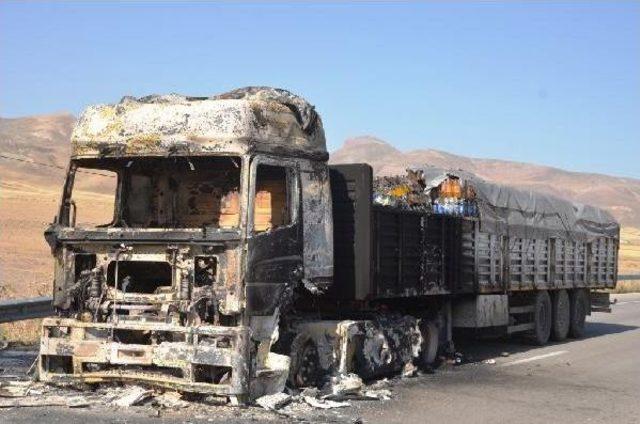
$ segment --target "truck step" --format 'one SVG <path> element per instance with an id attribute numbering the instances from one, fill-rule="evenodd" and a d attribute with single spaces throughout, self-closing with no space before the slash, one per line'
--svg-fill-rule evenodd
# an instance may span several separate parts
<path id="1" fill-rule="evenodd" d="M 527 305 L 523 306 L 513 306 L 509 308 L 509 314 L 514 314 L 533 313 L 535 309 L 535 305 Z"/>
<path id="2" fill-rule="evenodd" d="M 532 323 L 526 323 L 510 326 L 507 329 L 507 333 L 510 334 L 532 330 L 534 329 L 535 324 L 531 322 Z"/>

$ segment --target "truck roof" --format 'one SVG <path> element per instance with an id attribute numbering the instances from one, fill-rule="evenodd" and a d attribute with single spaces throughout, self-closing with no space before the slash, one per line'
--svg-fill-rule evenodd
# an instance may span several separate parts
<path id="1" fill-rule="evenodd" d="M 242 154 L 256 152 L 313 157 L 326 161 L 328 155 L 322 122 L 314 107 L 304 99 L 286 90 L 267 87 L 246 87 L 221 94 L 205 97 L 194 97 L 176 94 L 148 96 L 139 98 L 125 97 L 117 104 L 90 105 L 81 115 L 72 133 L 72 157 L 110 157 L 227 154 Z"/>

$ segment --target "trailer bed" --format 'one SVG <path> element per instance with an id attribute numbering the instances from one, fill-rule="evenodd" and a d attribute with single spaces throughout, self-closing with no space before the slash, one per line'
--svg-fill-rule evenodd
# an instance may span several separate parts
<path id="1" fill-rule="evenodd" d="M 344 300 L 365 300 L 444 295 L 508 293 L 522 291 L 578 288 L 603 289 L 615 287 L 617 273 L 618 237 L 604 235 L 587 239 L 571 233 L 565 238 L 559 237 L 557 232 L 537 228 L 528 235 L 526 229 L 511 234 L 507 226 L 499 233 L 487 231 L 482 224 L 482 218 L 441 215 L 425 210 L 412 210 L 372 204 L 372 168 L 367 164 L 331 165 L 331 180 L 334 219 L 335 281 L 333 295 Z"/>

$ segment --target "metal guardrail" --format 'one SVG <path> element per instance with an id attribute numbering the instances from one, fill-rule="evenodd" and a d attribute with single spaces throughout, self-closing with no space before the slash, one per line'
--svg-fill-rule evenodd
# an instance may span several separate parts
<path id="1" fill-rule="evenodd" d="M 52 297 L 47 296 L 24 299 L 16 299 L 0 301 L 0 323 L 38 318 L 42 318 L 53 315 L 54 311 L 52 303 Z M 618 281 L 640 280 L 640 274 L 624 274 L 618 276 Z"/>
<path id="2" fill-rule="evenodd" d="M 39 297 L 24 299 L 16 299 L 0 301 L 0 323 L 16 321 L 37 318 L 43 318 L 51 315 L 54 313 L 53 304 L 53 298 L 49 296 L 42 296 L 44 297 Z"/>
<path id="3" fill-rule="evenodd" d="M 617 281 L 633 280 L 640 280 L 640 274 L 628 274 L 624 275 L 618 275 Z"/>

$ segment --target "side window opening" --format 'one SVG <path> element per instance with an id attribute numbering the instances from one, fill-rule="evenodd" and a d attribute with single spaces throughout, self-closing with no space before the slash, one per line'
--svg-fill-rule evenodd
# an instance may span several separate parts
<path id="1" fill-rule="evenodd" d="M 255 196 L 254 203 L 254 232 L 261 232 L 289 225 L 293 222 L 292 199 L 292 190 L 290 178 L 287 177 L 291 171 L 284 167 L 260 164 L 257 168 Z"/>
<path id="2" fill-rule="evenodd" d="M 98 170 L 79 167 L 76 171 L 74 176 L 72 201 L 75 206 L 72 207 L 76 227 L 87 227 L 106 226 L 112 223 L 114 216 L 118 179 L 118 173 L 106 170 Z"/>

